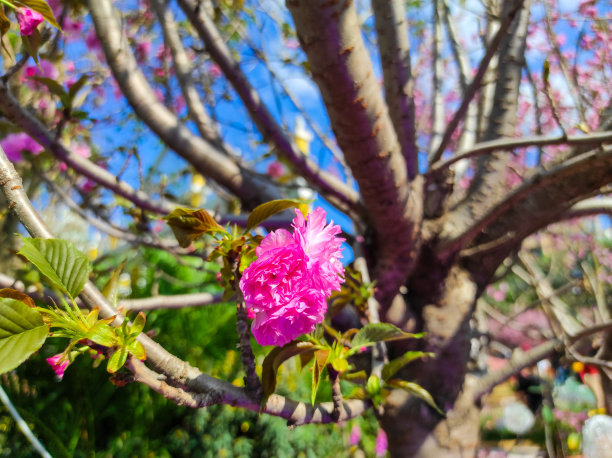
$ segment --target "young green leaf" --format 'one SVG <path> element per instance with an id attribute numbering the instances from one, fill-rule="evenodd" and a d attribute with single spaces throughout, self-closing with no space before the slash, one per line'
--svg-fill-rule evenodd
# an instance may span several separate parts
<path id="1" fill-rule="evenodd" d="M 32 308 L 34 308 L 35 304 L 32 298 L 24 293 L 20 291 L 9 288 L 0 289 L 0 298 L 5 298 L 17 300 L 27 305 Z"/>
<path id="2" fill-rule="evenodd" d="M 22 255 L 32 263 L 51 281 L 53 285 L 73 299 L 80 293 L 88 279 L 91 267 L 87 256 L 79 251 L 69 242 L 65 240 L 53 239 L 22 238 L 24 244 L 18 253 Z"/>
<path id="3" fill-rule="evenodd" d="M 422 387 L 414 382 L 410 382 L 402 380 L 395 379 L 387 382 L 387 384 L 389 387 L 401 389 L 418 397 L 423 400 L 443 416 L 446 414 L 438 407 L 430 393 Z"/>
<path id="4" fill-rule="evenodd" d="M 249 216 L 247 222 L 247 231 L 252 229 L 275 214 L 290 208 L 299 206 L 302 202 L 290 199 L 280 199 L 264 203 L 256 207 Z"/>
<path id="5" fill-rule="evenodd" d="M 274 391 L 276 387 L 276 374 L 281 364 L 292 357 L 298 355 L 314 352 L 314 345 L 309 342 L 292 342 L 282 347 L 276 347 L 266 356 L 262 365 L 262 384 L 263 392 L 262 405 Z"/>
<path id="6" fill-rule="evenodd" d="M 386 381 L 394 375 L 403 367 L 409 363 L 417 359 L 424 357 L 432 357 L 435 355 L 432 353 L 428 353 L 420 351 L 408 351 L 403 355 L 395 359 L 384 365 L 382 372 L 382 378 Z"/>
<path id="7" fill-rule="evenodd" d="M 118 293 L 119 279 L 122 273 L 127 262 L 127 257 L 121 263 L 112 273 L 109 279 L 103 288 L 102 293 L 115 308 L 118 303 Z"/>
<path id="8" fill-rule="evenodd" d="M 55 80 L 51 78 L 38 76 L 31 76 L 30 78 L 40 83 L 49 89 L 50 92 L 58 96 L 64 100 L 68 95 L 62 85 Z"/>
<path id="9" fill-rule="evenodd" d="M 138 359 L 142 361 L 146 360 L 146 352 L 144 347 L 138 340 L 134 340 L 127 346 L 128 352 Z"/>
<path id="10" fill-rule="evenodd" d="M 312 376 L 311 400 L 311 404 L 314 405 L 322 373 L 324 369 L 330 354 L 330 350 L 319 350 L 315 352 L 315 355 Z"/>
<path id="11" fill-rule="evenodd" d="M 371 323 L 366 325 L 357 332 L 351 343 L 353 353 L 361 347 L 367 346 L 371 346 L 378 342 L 401 338 L 406 338 L 410 337 L 417 338 L 422 335 L 406 333 L 390 323 Z"/>
<path id="12" fill-rule="evenodd" d="M 110 373 L 114 373 L 118 371 L 125 363 L 127 359 L 128 355 L 128 349 L 124 346 L 119 346 L 114 352 L 109 359 L 107 365 L 107 371 Z"/>
<path id="13" fill-rule="evenodd" d="M 172 230 L 180 246 L 184 248 L 189 246 L 191 242 L 208 233 L 226 233 L 225 229 L 217 223 L 211 215 L 205 210 L 194 210 L 183 208 L 177 208 L 164 218 Z"/>
<path id="14" fill-rule="evenodd" d="M 49 332 L 48 328 L 44 323 L 40 313 L 19 300 L 2 297 L 0 301 L 0 374 L 7 372 L 18 366 L 42 346 Z"/>

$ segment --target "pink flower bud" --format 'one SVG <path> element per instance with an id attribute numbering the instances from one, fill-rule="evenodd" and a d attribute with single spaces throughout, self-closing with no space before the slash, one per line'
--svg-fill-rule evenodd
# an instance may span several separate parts
<path id="1" fill-rule="evenodd" d="M 32 34 L 38 25 L 44 21 L 43 15 L 26 7 L 16 7 L 16 14 L 17 18 L 20 28 L 21 35 L 28 36 Z"/>
<path id="2" fill-rule="evenodd" d="M 62 360 L 63 354 L 60 353 L 46 359 L 47 363 L 50 364 L 55 373 L 59 380 L 62 380 L 66 369 L 70 363 L 68 359 Z"/>

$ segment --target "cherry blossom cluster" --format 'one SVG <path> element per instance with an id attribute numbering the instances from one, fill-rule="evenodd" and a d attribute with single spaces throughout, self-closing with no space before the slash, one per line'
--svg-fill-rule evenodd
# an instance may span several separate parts
<path id="1" fill-rule="evenodd" d="M 260 345 L 284 345 L 301 335 L 312 331 L 318 323 L 322 322 L 327 308 L 327 299 L 334 290 L 340 290 L 344 271 L 341 261 L 341 243 L 345 240 L 336 236 L 341 228 L 332 222 L 326 226 L 326 213 L 322 208 L 318 208 L 309 214 L 306 220 L 300 211 L 296 209 L 296 216 L 293 221 L 294 233 L 282 229 L 269 233 L 256 250 L 257 258 L 244 272 L 240 282 L 240 288 L 243 293 L 248 311 L 255 314 L 251 332 Z"/>

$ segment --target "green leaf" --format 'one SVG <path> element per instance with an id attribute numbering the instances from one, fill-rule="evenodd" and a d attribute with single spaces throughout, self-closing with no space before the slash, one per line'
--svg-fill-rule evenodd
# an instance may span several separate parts
<path id="1" fill-rule="evenodd" d="M 225 229 L 217 223 L 211 215 L 205 210 L 194 210 L 183 208 L 177 208 L 164 218 L 172 230 L 181 247 L 188 247 L 193 241 L 207 233 L 226 233 Z"/>
<path id="2" fill-rule="evenodd" d="M 22 238 L 24 245 L 17 253 L 22 255 L 32 263 L 59 289 L 73 299 L 80 293 L 88 279 L 91 267 L 87 256 L 76 249 L 72 243 L 65 240 L 54 239 Z"/>
<path id="3" fill-rule="evenodd" d="M 22 302 L 32 308 L 34 308 L 35 304 L 32 298 L 24 293 L 20 291 L 9 288 L 0 289 L 0 298 L 13 299 Z"/>
<path id="4" fill-rule="evenodd" d="M 118 371 L 125 363 L 129 354 L 128 349 L 124 346 L 119 346 L 116 350 L 111 356 L 108 361 L 107 368 L 108 373 L 114 373 Z"/>
<path id="5" fill-rule="evenodd" d="M 251 230 L 273 215 L 289 208 L 298 207 L 302 202 L 290 199 L 281 199 L 275 200 L 257 206 L 250 214 L 247 221 L 247 231 Z"/>
<path id="6" fill-rule="evenodd" d="M 428 353 L 420 351 L 408 351 L 403 355 L 391 361 L 385 365 L 382 370 L 382 378 L 386 381 L 394 375 L 403 367 L 409 363 L 417 359 L 424 357 L 434 356 L 434 353 Z"/>
<path id="7" fill-rule="evenodd" d="M 118 292 L 119 278 L 121 275 L 127 262 L 127 258 L 121 262 L 118 268 L 113 271 L 109 279 L 103 288 L 102 293 L 115 308 L 117 307 L 119 297 L 117 293 Z"/>
<path id="8" fill-rule="evenodd" d="M 31 79 L 36 81 L 48 88 L 50 92 L 58 96 L 63 99 L 67 96 L 67 94 L 62 85 L 55 80 L 50 78 L 38 76 L 32 76 Z"/>
<path id="9" fill-rule="evenodd" d="M 97 344 L 101 345 L 105 347 L 112 347 L 117 344 L 118 340 L 117 336 L 114 330 L 107 322 L 103 321 L 98 321 L 93 325 L 85 335 L 86 338 Z"/>
<path id="10" fill-rule="evenodd" d="M 419 337 L 422 335 L 406 333 L 390 323 L 371 323 L 366 325 L 357 332 L 351 343 L 353 353 L 363 346 L 371 346 L 378 342 L 401 338 L 415 337 Z"/>
<path id="11" fill-rule="evenodd" d="M 60 30 L 62 30 L 57 22 L 52 10 L 49 6 L 46 1 L 42 0 L 19 0 L 14 3 L 20 4 L 29 8 L 41 14 L 51 25 Z"/>
<path id="12" fill-rule="evenodd" d="M 445 414 L 437 405 L 429 392 L 419 385 L 415 383 L 402 380 L 395 379 L 388 382 L 387 381 L 387 385 L 393 388 L 401 389 L 410 393 L 418 397 L 423 400 L 433 408 L 439 413 L 445 417 Z"/>
<path id="13" fill-rule="evenodd" d="M 314 352 L 314 345 L 309 342 L 292 342 L 282 347 L 276 347 L 266 356 L 262 365 L 262 385 L 263 391 L 262 406 L 274 391 L 276 387 L 276 376 L 278 369 L 283 362 L 294 356 Z"/>
<path id="14" fill-rule="evenodd" d="M 127 348 L 128 348 L 129 353 L 131 354 L 138 359 L 142 361 L 146 360 L 146 352 L 144 346 L 139 341 L 135 340 L 133 342 L 129 344 Z"/>
<path id="15" fill-rule="evenodd" d="M 49 332 L 48 328 L 44 323 L 40 313 L 19 300 L 8 298 L 0 298 L 0 374 L 7 372 L 17 367 L 42 346 Z"/>
<path id="16" fill-rule="evenodd" d="M 78 92 L 82 89 L 89 79 L 89 75 L 83 75 L 73 84 L 72 84 L 68 90 L 68 94 L 69 96 L 71 101 L 72 101 Z"/>
<path id="17" fill-rule="evenodd" d="M 42 44 L 42 38 L 38 29 L 34 29 L 31 35 L 23 35 L 21 36 L 23 44 L 27 53 L 32 57 L 37 64 L 39 63 L 38 55 L 38 51 Z"/>
<path id="18" fill-rule="evenodd" d="M 146 317 L 144 313 L 143 312 L 139 312 L 134 320 L 130 329 L 130 333 L 136 334 L 137 335 L 141 333 L 144 328 L 146 321 Z"/>
<path id="19" fill-rule="evenodd" d="M 311 399 L 311 404 L 314 405 L 315 404 L 316 396 L 320 382 L 321 376 L 326 364 L 329 357 L 330 351 L 328 350 L 319 350 L 315 352 L 315 355 L 312 376 Z"/>

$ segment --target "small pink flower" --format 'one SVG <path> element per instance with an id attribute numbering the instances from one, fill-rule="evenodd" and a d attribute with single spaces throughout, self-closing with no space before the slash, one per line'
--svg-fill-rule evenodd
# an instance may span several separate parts
<path id="1" fill-rule="evenodd" d="M 388 446 L 388 442 L 386 434 L 383 429 L 379 429 L 378 435 L 377 435 L 376 439 L 375 452 L 377 457 L 381 457 L 385 455 L 387 452 Z"/>
<path id="2" fill-rule="evenodd" d="M 28 151 L 35 156 L 45 149 L 25 133 L 18 133 L 16 134 L 10 134 L 1 141 L 0 144 L 5 152 L 9 160 L 13 162 L 19 162 L 23 160 L 21 153 L 24 151 Z"/>
<path id="3" fill-rule="evenodd" d="M 63 361 L 62 358 L 63 354 L 60 353 L 46 359 L 47 363 L 51 366 L 59 380 L 62 380 L 66 369 L 70 363 L 66 357 Z"/>
<path id="4" fill-rule="evenodd" d="M 271 178 L 278 178 L 284 175 L 284 168 L 282 164 L 277 161 L 273 161 L 275 162 L 270 163 L 267 169 L 267 175 Z"/>
<path id="5" fill-rule="evenodd" d="M 355 446 L 358 445 L 361 439 L 361 428 L 356 423 L 352 428 L 350 433 L 349 442 L 351 446 Z"/>
<path id="6" fill-rule="evenodd" d="M 28 36 L 32 34 L 39 24 L 44 21 L 44 17 L 39 13 L 28 8 L 22 7 L 16 7 L 16 14 L 20 29 L 21 35 Z"/>

